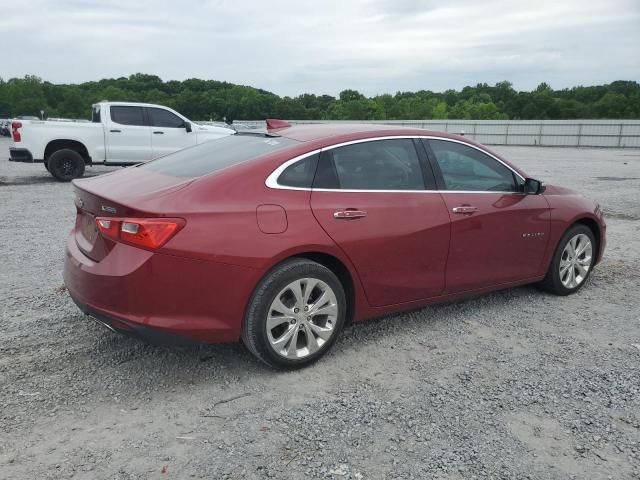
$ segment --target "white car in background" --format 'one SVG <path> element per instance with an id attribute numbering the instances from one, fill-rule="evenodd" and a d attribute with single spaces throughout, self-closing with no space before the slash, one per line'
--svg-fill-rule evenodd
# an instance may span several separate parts
<path id="1" fill-rule="evenodd" d="M 10 161 L 21 162 L 43 162 L 50 173 L 59 181 L 68 181 L 83 176 L 86 165 L 96 164 L 122 166 L 141 163 L 190 146 L 234 134 L 234 129 L 225 127 L 201 125 L 191 121 L 179 113 L 167 107 L 152 104 L 119 102 L 101 102 L 93 106 L 92 121 L 12 120 L 11 131 L 14 147 L 10 148 Z"/>

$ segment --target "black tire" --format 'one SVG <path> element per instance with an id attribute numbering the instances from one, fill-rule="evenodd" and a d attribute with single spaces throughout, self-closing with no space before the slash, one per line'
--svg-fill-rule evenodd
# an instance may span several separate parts
<path id="1" fill-rule="evenodd" d="M 83 176 L 85 169 L 85 162 L 83 157 L 76 151 L 69 149 L 62 149 L 51 154 L 47 160 L 47 168 L 53 177 L 62 182 L 68 182 L 76 178 L 79 178 Z"/>
<path id="2" fill-rule="evenodd" d="M 545 277 L 538 285 L 542 289 L 550 293 L 562 296 L 573 294 L 583 287 L 591 273 L 597 256 L 598 246 L 594 235 L 591 229 L 584 225 L 580 224 L 576 224 L 568 229 L 558 243 L 557 247 L 550 264 L 549 269 Z M 563 284 L 560 274 L 560 263 L 562 260 L 564 250 L 570 240 L 581 234 L 587 236 L 591 243 L 592 249 L 591 258 L 587 272 L 583 279 L 575 287 L 568 287 Z"/>
<path id="3" fill-rule="evenodd" d="M 49 172 L 49 170 L 48 161 L 46 160 L 43 162 L 44 164 L 45 169 Z"/>
<path id="4" fill-rule="evenodd" d="M 242 339 L 249 351 L 259 359 L 271 367 L 283 369 L 294 369 L 309 365 L 317 360 L 328 351 L 335 342 L 341 331 L 345 321 L 347 307 L 344 289 L 340 281 L 332 271 L 320 264 L 303 258 L 292 258 L 277 266 L 266 275 L 257 286 L 249 301 L 243 324 Z M 292 359 L 279 354 L 269 341 L 267 330 L 267 318 L 270 313 L 270 309 L 277 295 L 293 282 L 307 278 L 319 280 L 327 285 L 335 296 L 338 311 L 333 324 L 333 333 L 318 350 L 301 358 Z M 301 320 L 299 325 L 295 325 L 294 329 L 300 328 L 303 333 L 301 339 L 307 342 Z M 285 322 L 282 328 L 288 331 L 289 325 Z M 294 337 L 298 340 L 299 333 Z M 296 322 L 292 320 L 291 325 Z"/>

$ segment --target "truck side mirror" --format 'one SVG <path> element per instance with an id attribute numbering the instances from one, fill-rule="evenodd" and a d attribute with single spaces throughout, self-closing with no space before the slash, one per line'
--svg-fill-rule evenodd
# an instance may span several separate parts
<path id="1" fill-rule="evenodd" d="M 185 128 L 187 133 L 191 133 L 192 131 L 192 126 L 190 122 L 185 122 L 184 125 Z"/>

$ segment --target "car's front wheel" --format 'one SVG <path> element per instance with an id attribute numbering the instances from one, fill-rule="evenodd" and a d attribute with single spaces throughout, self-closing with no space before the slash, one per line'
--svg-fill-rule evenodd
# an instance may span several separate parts
<path id="1" fill-rule="evenodd" d="M 250 300 L 244 322 L 242 337 L 245 344 L 254 355 L 270 366 L 280 368 L 296 368 L 310 364 L 319 358 L 333 345 L 343 326 L 346 312 L 346 302 L 344 290 L 340 281 L 333 272 L 324 266 L 310 260 L 298 258 L 285 261 L 265 276 L 256 289 Z"/>
<path id="2" fill-rule="evenodd" d="M 539 284 L 543 289 L 558 295 L 568 295 L 577 291 L 584 285 L 592 270 L 597 255 L 596 242 L 593 232 L 585 225 L 578 224 L 571 227 L 564 235 L 558 244 L 545 279 Z"/>

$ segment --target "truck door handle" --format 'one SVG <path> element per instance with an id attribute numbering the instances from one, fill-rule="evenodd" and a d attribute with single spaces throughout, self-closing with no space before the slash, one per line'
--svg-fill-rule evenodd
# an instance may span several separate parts
<path id="1" fill-rule="evenodd" d="M 162 131 L 154 131 L 153 134 L 164 134 L 164 132 Z"/>
<path id="2" fill-rule="evenodd" d="M 351 209 L 346 209 L 348 210 L 338 211 L 334 212 L 333 217 L 336 219 L 348 219 L 346 220 L 352 219 L 363 218 L 367 216 L 367 212 L 359 210 Z"/>
<path id="3" fill-rule="evenodd" d="M 471 214 L 479 210 L 478 209 L 477 207 L 465 205 L 466 206 L 460 206 L 452 208 L 453 213 L 460 214 Z"/>
<path id="4" fill-rule="evenodd" d="M 111 129 L 110 132 L 113 133 L 121 133 L 121 130 L 117 129 Z"/>

